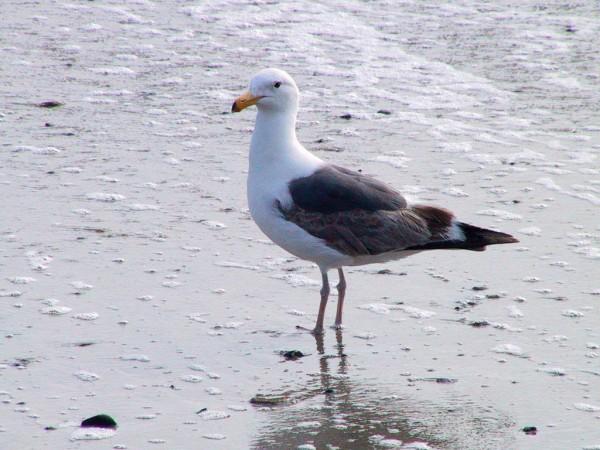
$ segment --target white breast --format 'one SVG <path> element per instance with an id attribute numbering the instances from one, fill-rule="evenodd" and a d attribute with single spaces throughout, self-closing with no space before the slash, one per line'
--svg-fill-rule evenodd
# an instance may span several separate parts
<path id="1" fill-rule="evenodd" d="M 287 251 L 300 258 L 314 262 L 322 268 L 327 269 L 348 264 L 351 259 L 326 245 L 323 240 L 315 237 L 293 223 L 285 220 L 278 209 L 278 204 L 285 208 L 292 206 L 292 199 L 288 189 L 289 182 L 294 179 L 310 175 L 325 163 L 302 148 L 297 151 L 289 151 L 282 155 L 278 155 L 277 160 L 264 160 L 258 165 L 256 158 L 251 160 L 247 188 L 249 209 L 252 217 L 261 230 L 275 243 Z"/>

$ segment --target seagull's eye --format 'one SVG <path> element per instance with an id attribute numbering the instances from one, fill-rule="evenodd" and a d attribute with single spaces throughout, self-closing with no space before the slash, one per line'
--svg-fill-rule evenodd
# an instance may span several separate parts
<path id="1" fill-rule="evenodd" d="M 273 84 L 274 88 L 279 88 L 281 86 L 281 82 L 277 81 L 279 82 L 276 82 Z"/>

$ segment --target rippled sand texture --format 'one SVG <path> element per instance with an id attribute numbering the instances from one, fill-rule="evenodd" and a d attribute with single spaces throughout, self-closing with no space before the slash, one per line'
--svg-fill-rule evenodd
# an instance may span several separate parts
<path id="1" fill-rule="evenodd" d="M 596 3 L 485 2 L 237 1 L 4 1 L 0 6 L 1 107 L 0 112 L 2 209 L 0 224 L 0 449 L 198 448 L 202 449 L 365 448 L 512 449 L 600 448 L 600 220 L 600 78 L 600 12 Z M 267 66 L 283 67 L 297 79 L 303 93 L 298 135 L 318 156 L 380 177 L 414 198 L 452 208 L 463 220 L 516 234 L 522 244 L 490 248 L 486 253 L 442 252 L 423 254 L 393 264 L 350 269 L 345 331 L 338 336 L 330 329 L 322 343 L 294 330 L 296 324 L 311 325 L 318 303 L 318 271 L 308 263 L 294 259 L 266 241 L 247 214 L 244 185 L 253 112 L 229 115 L 230 104 L 254 72 Z M 115 432 L 76 429 L 82 419 L 101 413 L 112 415 L 120 426 Z M 275 407 L 251 405 L 248 400 L 260 393 L 276 399 Z M 285 362 L 281 350 L 300 350 L 309 356 Z M 537 426 L 537 436 L 521 432 L 524 426 Z M 64 104 L 55 108 L 37 106 L 49 100 Z"/>

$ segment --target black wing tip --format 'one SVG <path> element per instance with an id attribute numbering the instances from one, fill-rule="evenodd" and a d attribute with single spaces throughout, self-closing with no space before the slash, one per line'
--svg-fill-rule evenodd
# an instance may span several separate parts
<path id="1" fill-rule="evenodd" d="M 465 244 L 471 244 L 472 247 L 501 244 L 519 243 L 518 239 L 511 235 L 506 233 L 491 230 L 464 223 L 458 223 L 465 236 Z"/>
<path id="2" fill-rule="evenodd" d="M 424 250 L 447 249 L 457 249 L 475 251 L 485 251 L 488 245 L 505 244 L 517 243 L 520 241 L 510 234 L 495 231 L 478 227 L 472 225 L 458 222 L 458 224 L 465 237 L 462 239 L 451 239 L 431 241 L 420 245 L 407 248 L 407 250 Z"/>

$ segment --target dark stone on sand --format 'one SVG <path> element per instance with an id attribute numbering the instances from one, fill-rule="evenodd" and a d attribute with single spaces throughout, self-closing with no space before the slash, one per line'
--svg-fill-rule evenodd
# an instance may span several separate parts
<path id="1" fill-rule="evenodd" d="M 348 120 L 352 119 L 352 115 L 349 113 L 348 113 L 341 115 L 340 118 L 343 119 Z"/>
<path id="2" fill-rule="evenodd" d="M 56 101 L 52 100 L 50 101 L 45 101 L 38 104 L 37 105 L 38 107 L 45 108 L 54 108 L 58 107 L 63 106 L 63 103 Z"/>
<path id="3" fill-rule="evenodd" d="M 490 323 L 489 322 L 485 320 L 480 320 L 482 321 L 473 321 L 469 323 L 469 325 L 477 328 L 482 327 L 484 327 L 490 325 Z"/>
<path id="4" fill-rule="evenodd" d="M 13 362 L 12 360 L 9 364 L 9 365 L 16 368 L 23 369 L 29 366 L 32 362 L 36 361 L 35 358 L 25 357 L 21 357 L 23 358 L 15 358 Z M 5 336 L 8 337 L 13 337 L 11 336 Z"/>
<path id="5" fill-rule="evenodd" d="M 525 434 L 530 435 L 536 435 L 537 433 L 537 428 L 534 426 L 525 426 L 522 430 Z"/>
<path id="6" fill-rule="evenodd" d="M 290 350 L 288 351 L 281 351 L 280 354 L 282 356 L 287 360 L 296 360 L 303 357 L 308 356 L 297 350 Z"/>
<path id="7" fill-rule="evenodd" d="M 332 394 L 334 393 L 334 389 L 332 388 L 327 388 L 326 390 L 325 388 L 324 394 Z"/>
<path id="8" fill-rule="evenodd" d="M 251 404 L 258 406 L 275 406 L 283 404 L 287 400 L 281 396 L 276 396 L 260 394 L 256 394 L 250 401 Z"/>
<path id="9" fill-rule="evenodd" d="M 53 431 L 58 429 L 54 426 L 47 426 L 43 428 L 45 429 L 43 430 L 49 431 Z"/>
<path id="10" fill-rule="evenodd" d="M 378 271 L 377 270 L 376 274 L 389 275 L 405 276 L 408 274 L 405 272 L 396 272 L 396 273 L 389 269 L 382 269 Z"/>
<path id="11" fill-rule="evenodd" d="M 100 414 L 89 418 L 81 422 L 81 427 L 87 428 L 88 427 L 98 428 L 115 429 L 117 428 L 117 424 L 115 420 L 111 416 L 104 414 Z"/>
<path id="12" fill-rule="evenodd" d="M 383 109 L 381 109 L 377 111 L 378 114 L 387 115 L 391 115 L 392 113 L 391 111 Z"/>
<path id="13" fill-rule="evenodd" d="M 472 289 L 474 291 L 482 291 L 488 289 L 487 286 L 482 285 L 480 286 L 473 286 Z"/>
<path id="14" fill-rule="evenodd" d="M 455 379 L 441 377 L 437 377 L 439 378 L 435 378 L 435 382 L 441 384 L 450 384 L 455 383 L 459 380 Z"/>
<path id="15" fill-rule="evenodd" d="M 457 382 L 458 380 L 453 378 L 439 377 L 422 377 L 420 378 L 408 378 L 409 383 L 410 382 L 415 382 L 419 381 L 434 382 L 440 384 L 452 384 Z"/>
<path id="16" fill-rule="evenodd" d="M 196 414 L 200 414 L 208 410 L 208 408 L 201 408 L 200 410 L 196 411 Z"/>
<path id="17" fill-rule="evenodd" d="M 459 300 L 455 302 L 459 304 L 453 308 L 457 311 L 460 311 L 468 308 L 476 306 L 479 302 L 475 300 Z"/>
<path id="18" fill-rule="evenodd" d="M 569 33 L 575 33 L 577 31 L 575 27 L 572 25 L 568 25 L 565 27 L 565 31 Z"/>

